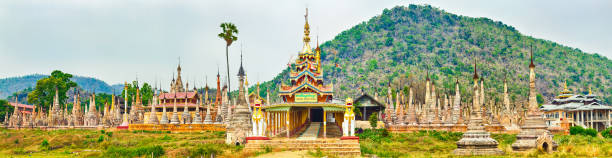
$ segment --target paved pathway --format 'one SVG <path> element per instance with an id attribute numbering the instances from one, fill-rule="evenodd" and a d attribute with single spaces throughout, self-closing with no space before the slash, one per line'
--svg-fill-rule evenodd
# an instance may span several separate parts
<path id="1" fill-rule="evenodd" d="M 319 127 L 320 129 L 321 122 L 311 122 L 309 126 L 297 139 L 298 140 L 316 140 L 319 132 Z"/>

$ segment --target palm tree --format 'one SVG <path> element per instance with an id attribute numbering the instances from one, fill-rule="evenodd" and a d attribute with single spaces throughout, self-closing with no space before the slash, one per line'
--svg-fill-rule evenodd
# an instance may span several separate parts
<path id="1" fill-rule="evenodd" d="M 218 35 L 219 38 L 221 38 L 226 41 L 226 55 L 227 73 L 228 93 L 228 97 L 229 95 L 231 86 L 230 85 L 229 65 L 228 48 L 233 42 L 237 40 L 237 37 L 234 35 L 239 33 L 236 27 L 233 23 L 226 22 L 224 23 L 223 23 L 219 26 L 222 28 L 222 32 L 219 34 Z"/>

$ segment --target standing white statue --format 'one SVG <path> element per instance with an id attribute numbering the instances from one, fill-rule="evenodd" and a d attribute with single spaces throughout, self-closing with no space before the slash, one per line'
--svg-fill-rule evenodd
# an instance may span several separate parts
<path id="1" fill-rule="evenodd" d="M 269 140 L 269 139 L 265 134 L 267 125 L 264 116 L 261 105 L 262 103 L 261 99 L 258 99 L 254 101 L 254 105 L 252 113 L 251 122 L 252 120 L 252 134 L 248 137 L 246 137 L 247 142 L 250 140 Z"/>
<path id="2" fill-rule="evenodd" d="M 355 137 L 354 128 L 355 130 L 355 115 L 352 108 L 353 108 L 353 101 L 351 98 L 347 98 L 346 101 L 346 103 L 344 115 L 344 120 L 342 123 L 343 137 L 340 139 L 358 139 L 358 137 Z"/>
<path id="3" fill-rule="evenodd" d="M 254 105 L 252 118 L 253 122 L 252 121 L 253 126 L 253 130 L 252 132 L 254 137 L 263 137 L 265 134 L 265 130 L 266 124 L 264 120 L 263 119 L 263 114 L 261 110 L 261 100 L 258 99 L 254 101 Z"/>

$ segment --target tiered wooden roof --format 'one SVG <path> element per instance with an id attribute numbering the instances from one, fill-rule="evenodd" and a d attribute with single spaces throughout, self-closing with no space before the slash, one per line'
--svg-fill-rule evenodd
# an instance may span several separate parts
<path id="1" fill-rule="evenodd" d="M 291 67 L 291 71 L 289 74 L 290 85 L 281 85 L 280 87 L 279 94 L 284 101 L 290 103 L 296 102 L 296 94 L 305 93 L 316 94 L 316 102 L 328 102 L 332 100 L 333 90 L 333 85 L 325 85 L 323 79 L 323 74 L 321 64 L 321 53 L 317 42 L 317 48 L 313 51 L 310 45 L 310 39 L 309 34 L 310 34 L 307 16 L 305 16 L 306 20 L 304 27 L 304 36 L 303 40 L 304 44 L 302 51 L 298 54 L 299 56 Z"/>

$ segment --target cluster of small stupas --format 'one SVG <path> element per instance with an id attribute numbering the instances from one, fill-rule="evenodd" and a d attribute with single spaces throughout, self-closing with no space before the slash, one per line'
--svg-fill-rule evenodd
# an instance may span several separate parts
<path id="1" fill-rule="evenodd" d="M 81 106 L 76 106 L 70 111 L 64 106 L 60 105 L 59 94 L 58 90 L 56 89 L 53 100 L 53 102 L 50 106 L 50 110 L 46 112 L 41 108 L 26 113 L 20 110 L 14 110 L 13 114 L 7 117 L 8 122 L 5 126 L 12 128 L 26 128 L 45 127 L 52 128 L 75 127 L 84 127 L 86 128 L 102 126 L 104 116 L 108 116 L 110 114 L 101 114 L 96 110 L 95 101 L 95 93 L 89 97 L 90 102 L 85 109 L 81 109 Z M 73 105 L 81 105 L 80 99 L 80 93 L 76 92 L 74 95 Z M 109 106 L 105 105 L 104 107 L 106 112 L 108 110 Z M 114 106 L 114 100 L 112 106 Z"/>
<path id="2" fill-rule="evenodd" d="M 387 127 L 393 132 L 411 132 L 421 130 L 434 130 L 457 131 L 463 132 L 467 130 L 467 126 L 474 110 L 471 105 L 477 105 L 482 108 L 480 114 L 486 130 L 490 132 L 519 131 L 519 127 L 526 118 L 524 105 L 520 103 L 516 103 L 511 105 L 508 92 L 507 80 L 504 78 L 503 93 L 497 94 L 502 100 L 498 102 L 492 98 L 496 96 L 487 96 L 486 89 L 483 78 L 479 77 L 477 73 L 476 62 L 474 65 L 475 70 L 474 75 L 475 79 L 474 83 L 477 88 L 472 92 L 473 96 L 477 96 L 471 100 L 471 103 L 463 101 L 470 101 L 461 97 L 459 79 L 456 80 L 454 94 L 439 93 L 435 84 L 430 80 L 428 72 L 425 82 L 424 98 L 424 101 L 417 101 L 412 85 L 410 85 L 407 95 L 399 89 L 394 100 L 390 83 L 387 94 L 384 98 L 385 109 L 381 118 Z M 378 94 L 375 94 L 375 100 L 378 100 Z"/>
<path id="3" fill-rule="evenodd" d="M 58 90 L 55 91 L 53 102 L 49 107 L 49 110 L 44 110 L 40 108 L 30 111 L 20 110 L 16 110 L 11 114 L 6 116 L 3 125 L 10 128 L 109 128 L 115 127 L 120 128 L 159 130 L 164 128 L 147 126 L 149 125 L 211 125 L 215 124 L 215 130 L 225 130 L 225 126 L 231 123 L 233 118 L 240 119 L 243 112 L 241 106 L 231 104 L 227 96 L 227 86 L 220 88 L 220 75 L 217 73 L 217 96 L 215 102 L 211 101 L 208 92 L 209 88 L 207 84 L 205 88 L 204 95 L 201 95 L 194 86 L 192 90 L 185 89 L 190 84 L 183 85 L 181 78 L 181 68 L 179 64 L 178 69 L 178 78 L 172 80 L 170 91 L 166 92 L 156 88 L 152 99 L 147 105 L 143 104 L 141 91 L 138 85 L 135 85 L 136 93 L 131 99 L 127 94 L 122 98 L 117 97 L 113 94 L 109 104 L 105 102 L 101 110 L 96 108 L 96 95 L 94 91 L 89 98 L 89 103 L 82 108 L 81 106 L 75 106 L 70 110 L 65 106 L 60 105 L 59 94 Z M 81 105 L 81 93 L 74 89 L 73 100 L 73 105 Z M 244 85 L 240 87 L 242 97 L 238 99 L 238 104 L 244 104 L 250 114 L 245 95 L 243 91 Z M 242 76 L 241 81 L 243 81 L 244 71 L 241 65 Z M 132 100 L 131 104 L 126 104 L 127 100 Z M 231 117 L 233 113 L 237 113 L 237 117 Z M 205 128 L 201 126 L 201 129 L 210 129 L 211 127 Z M 165 128 L 172 131 L 171 126 Z M 125 92 L 128 89 L 126 81 Z M 198 129 L 190 126 L 189 128 L 197 130 Z M 20 104 L 18 106 L 30 106 Z M 17 100 L 15 103 L 10 103 L 18 105 Z"/>
<path id="4" fill-rule="evenodd" d="M 425 82 L 424 104 L 416 101 L 412 86 L 405 95 L 401 90 L 395 93 L 395 101 L 389 84 L 387 95 L 384 99 L 386 105 L 381 118 L 390 132 L 412 132 L 422 130 L 436 130 L 464 132 L 464 138 L 457 142 L 458 149 L 453 152 L 457 155 L 493 155 L 504 154 L 497 147 L 497 142 L 489 136 L 489 132 L 502 133 L 511 133 L 520 132 L 517 136 L 517 142 L 511 145 L 516 152 L 534 148 L 539 148 L 549 151 L 556 150 L 557 144 L 552 140 L 552 136 L 539 108 L 536 101 L 535 74 L 533 59 L 531 59 L 529 79 L 529 93 L 527 105 L 520 103 L 510 104 L 507 82 L 505 78 L 500 102 L 496 102 L 492 99 L 487 100 L 487 94 L 484 79 L 478 76 L 476 62 L 474 62 L 473 93 L 471 103 L 462 102 L 460 90 L 460 84 L 458 78 L 455 84 L 455 94 L 439 94 L 436 90 L 436 85 L 431 82 L 428 72 Z M 377 93 L 374 98 L 378 100 Z"/>

